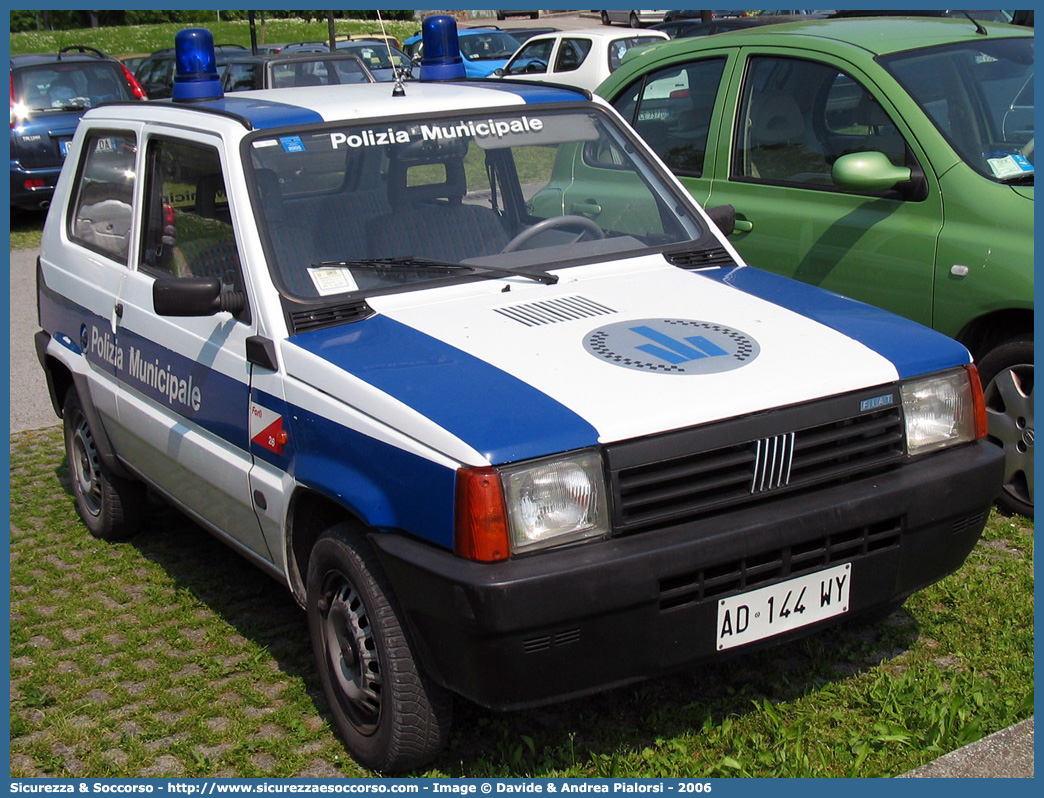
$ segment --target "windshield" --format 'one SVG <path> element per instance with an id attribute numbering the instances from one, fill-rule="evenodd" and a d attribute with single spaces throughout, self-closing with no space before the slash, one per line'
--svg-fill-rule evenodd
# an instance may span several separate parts
<path id="1" fill-rule="evenodd" d="M 96 62 L 84 61 L 46 64 L 13 70 L 11 76 L 12 105 L 23 108 L 25 112 L 84 110 L 98 105 L 103 102 L 134 100 L 133 95 L 119 65 L 111 60 L 100 60 Z"/>
<path id="2" fill-rule="evenodd" d="M 993 39 L 976 36 L 975 41 L 896 54 L 880 59 L 885 68 L 904 86 L 966 163 L 983 175 L 1002 182 L 1031 182 L 1033 174 L 1034 103 L 1033 92 L 1033 38 Z"/>
<path id="3" fill-rule="evenodd" d="M 504 60 L 510 58 L 519 45 L 519 41 L 509 34 L 501 31 L 491 31 L 459 37 L 459 46 L 463 57 L 470 61 L 495 60 Z"/>
<path id="4" fill-rule="evenodd" d="M 561 266 L 648 253 L 653 248 L 691 241 L 705 232 L 681 193 L 673 193 L 610 117 L 600 111 L 526 106 L 506 113 L 458 114 L 436 118 L 391 120 L 359 125 L 259 135 L 250 144 L 254 206 L 276 284 L 288 295 L 305 299 L 357 292 L 399 290 L 415 284 L 482 275 L 522 274 L 546 281 L 557 279 L 546 272 Z"/>

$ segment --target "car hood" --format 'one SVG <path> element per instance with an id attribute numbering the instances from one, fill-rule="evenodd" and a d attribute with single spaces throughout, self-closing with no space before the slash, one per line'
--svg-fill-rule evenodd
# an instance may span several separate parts
<path id="1" fill-rule="evenodd" d="M 497 280 L 370 299 L 376 315 L 348 325 L 296 335 L 284 341 L 283 360 L 290 375 L 421 442 L 463 462 L 474 464 L 509 462 L 696 425 L 892 382 L 903 377 L 969 361 L 961 346 L 921 326 L 842 297 L 746 267 L 690 272 L 671 266 L 659 255 L 630 261 L 569 269 L 557 285 Z"/>

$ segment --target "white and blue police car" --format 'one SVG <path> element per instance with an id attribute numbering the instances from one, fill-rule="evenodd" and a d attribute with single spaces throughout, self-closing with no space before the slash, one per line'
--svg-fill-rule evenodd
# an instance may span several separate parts
<path id="1" fill-rule="evenodd" d="M 496 709 L 529 707 L 589 693 L 794 638 L 867 611 L 885 609 L 958 568 L 978 539 L 1002 479 L 1003 452 L 988 442 L 980 384 L 966 349 L 948 338 L 891 314 L 745 266 L 713 220 L 607 104 L 583 91 L 526 82 L 460 80 L 452 19 L 432 16 L 419 81 L 220 94 L 208 32 L 191 28 L 177 35 L 179 73 L 172 100 L 92 108 L 79 125 L 44 228 L 38 275 L 38 351 L 64 431 L 73 490 L 84 524 L 99 539 L 123 539 L 141 527 L 147 486 L 285 584 L 306 611 L 321 680 L 348 750 L 365 767 L 386 772 L 414 769 L 434 757 L 447 740 L 453 695 Z"/>

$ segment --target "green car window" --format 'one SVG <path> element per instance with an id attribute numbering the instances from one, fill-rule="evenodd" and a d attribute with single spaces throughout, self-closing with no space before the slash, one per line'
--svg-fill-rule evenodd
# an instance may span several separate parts
<path id="1" fill-rule="evenodd" d="M 892 120 L 866 89 L 850 76 L 827 64 L 800 59 L 772 57 L 755 57 L 750 59 L 744 85 L 732 177 L 833 189 L 831 166 L 837 158 L 848 153 L 874 151 L 884 153 L 893 165 L 902 166 L 906 157 L 905 142 Z"/>
<path id="2" fill-rule="evenodd" d="M 881 63 L 906 89 L 967 164 L 984 176 L 997 181 L 1033 180 L 1034 101 L 1033 96 L 1033 38 L 987 40 L 978 36 L 974 41 L 896 54 L 880 58 Z"/>
<path id="3" fill-rule="evenodd" d="M 664 68 L 650 74 L 621 93 L 615 104 L 616 109 L 626 118 L 673 172 L 681 176 L 702 177 L 713 107 L 725 65 L 725 58 L 710 58 Z"/>

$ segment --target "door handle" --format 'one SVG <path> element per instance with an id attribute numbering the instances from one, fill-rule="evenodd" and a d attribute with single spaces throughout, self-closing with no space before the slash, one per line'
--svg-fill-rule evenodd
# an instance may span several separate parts
<path id="1" fill-rule="evenodd" d="M 584 202 L 575 202 L 570 204 L 570 213 L 582 215 L 595 216 L 602 212 L 602 206 L 591 200 Z"/>
<path id="2" fill-rule="evenodd" d="M 734 230 L 738 232 L 748 232 L 752 231 L 753 227 L 753 223 L 749 220 L 745 220 L 737 219 L 735 222 Z"/>

